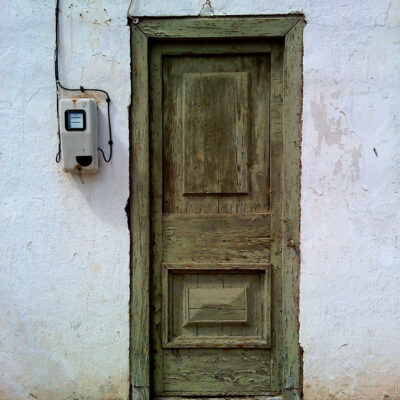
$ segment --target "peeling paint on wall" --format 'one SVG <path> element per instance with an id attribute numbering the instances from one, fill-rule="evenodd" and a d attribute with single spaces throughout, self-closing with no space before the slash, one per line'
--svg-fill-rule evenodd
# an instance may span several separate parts
<path id="1" fill-rule="evenodd" d="M 63 173 L 54 160 L 57 149 L 55 88 L 53 68 L 54 34 L 54 1 L 15 0 L 1 4 L 0 52 L 2 60 L 0 101 L 1 225 L 2 239 L 0 269 L 0 398 L 6 400 L 35 399 L 128 399 L 129 314 L 129 234 L 124 210 L 128 196 L 128 109 L 130 102 L 130 42 L 127 18 L 128 0 L 62 1 L 60 20 L 60 71 L 63 82 L 69 86 L 101 87 L 110 92 L 115 151 L 112 164 L 101 165 L 99 174 L 81 179 Z M 400 103 L 400 0 L 341 0 L 335 1 L 313 0 L 256 1 L 252 0 L 177 0 L 167 1 L 133 0 L 130 13 L 135 16 L 235 15 L 304 13 L 307 20 L 304 36 L 304 93 L 303 106 L 300 333 L 304 356 L 304 396 L 306 400 L 400 400 L 400 264 L 399 260 L 400 146 L 398 107 Z M 100 118 L 100 146 L 106 143 L 106 103 L 99 96 Z"/>

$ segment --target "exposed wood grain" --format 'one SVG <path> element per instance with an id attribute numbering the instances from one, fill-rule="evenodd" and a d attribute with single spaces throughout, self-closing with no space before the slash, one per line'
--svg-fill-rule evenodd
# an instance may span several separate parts
<path id="1" fill-rule="evenodd" d="M 229 336 L 221 336 L 217 337 L 207 336 L 185 336 L 174 338 L 164 345 L 164 349 L 205 349 L 209 348 L 218 349 L 248 349 L 261 348 L 266 349 L 270 347 L 269 342 L 261 337 L 243 336 L 244 335 L 237 336 L 231 335 Z"/>
<path id="2" fill-rule="evenodd" d="M 300 249 L 300 196 L 301 150 L 302 80 L 302 60 L 303 54 L 302 37 L 304 22 L 300 21 L 287 35 L 285 39 L 284 82 L 283 120 L 284 124 L 283 157 L 283 199 L 282 203 L 283 225 L 283 242 L 282 251 L 283 269 L 282 302 L 284 323 L 283 336 L 284 347 L 283 358 L 283 388 L 292 389 L 286 397 L 289 400 L 295 399 L 294 394 L 299 395 L 301 386 L 300 373 L 301 365 L 298 328 L 298 308 Z"/>
<path id="3" fill-rule="evenodd" d="M 282 400 L 284 399 L 280 396 L 253 396 L 249 397 L 229 397 L 229 400 Z M 186 400 L 220 400 L 220 397 L 185 397 Z M 157 400 L 180 400 L 183 398 L 179 397 L 175 397 L 169 396 L 168 397 L 158 398 L 154 398 Z"/>
<path id="4" fill-rule="evenodd" d="M 158 111 L 162 109 L 162 52 L 152 49 L 150 55 L 150 133 L 151 155 L 151 187 L 152 191 L 151 208 L 152 272 L 151 274 L 152 290 L 152 302 L 151 314 L 153 327 L 163 327 L 164 332 L 168 328 L 162 324 L 168 324 L 171 322 L 163 320 L 162 295 L 167 288 L 168 282 L 162 280 L 163 274 L 162 262 L 163 258 L 162 249 L 162 213 L 163 179 L 162 130 L 162 114 Z M 159 392 L 163 391 L 163 366 L 164 368 L 162 347 L 163 343 L 163 334 L 152 334 L 152 340 L 153 354 L 157 354 L 157 357 L 153 357 L 153 389 Z M 164 287 L 158 283 L 164 282 Z"/>
<path id="5" fill-rule="evenodd" d="M 174 214 L 163 214 L 163 246 L 164 262 L 168 263 L 179 262 L 240 262 L 247 261 L 251 263 L 264 262 L 269 258 L 269 214 Z"/>
<path id="6" fill-rule="evenodd" d="M 215 288 L 210 287 L 206 288 L 189 288 L 187 293 L 188 309 L 191 310 L 203 309 L 205 310 L 209 309 L 226 310 L 245 310 L 247 306 L 247 296 L 245 288 Z"/>
<path id="7" fill-rule="evenodd" d="M 266 110 L 269 105 L 270 73 L 270 55 L 265 53 L 252 56 L 246 55 L 237 56 L 227 55 L 209 58 L 204 56 L 194 57 L 185 56 L 164 58 L 164 75 L 163 109 L 164 173 L 164 212 L 218 212 L 235 213 L 251 212 L 258 213 L 267 211 L 269 206 L 269 114 Z M 247 166 L 246 173 L 250 190 L 246 196 L 209 195 L 205 196 L 182 196 L 183 178 L 185 169 L 182 157 L 182 146 L 184 134 L 184 123 L 181 110 L 184 74 L 215 73 L 222 70 L 226 73 L 232 73 L 236 71 L 241 71 L 249 74 L 249 94 L 248 121 L 249 125 Z M 213 151 L 204 152 L 204 168 L 211 177 L 216 169 L 210 167 L 210 162 L 207 158 Z M 251 51 L 266 51 L 266 44 L 250 45 Z M 193 52 L 193 46 L 186 46 L 188 52 Z M 199 142 L 198 133 L 194 132 L 197 136 L 192 140 Z M 178 50 L 182 52 L 184 48 L 181 44 Z M 162 51 L 169 48 L 163 44 Z M 223 129 L 227 123 L 221 123 Z M 174 50 L 177 45 L 173 44 Z M 198 179 L 193 175 L 194 180 Z"/>
<path id="8" fill-rule="evenodd" d="M 209 307 L 197 308 L 188 308 L 188 320 L 186 324 L 205 324 L 213 326 L 215 324 L 219 324 L 221 329 L 221 324 L 243 323 L 247 322 L 247 316 L 246 309 L 225 309 L 221 306 Z"/>
<path id="9" fill-rule="evenodd" d="M 302 398 L 302 391 L 299 389 L 283 389 L 282 392 L 283 396 L 283 400 L 301 400 Z"/>
<path id="10" fill-rule="evenodd" d="M 201 38 L 213 38 L 254 37 L 283 37 L 298 21 L 299 17 L 287 17 L 281 18 L 277 17 L 243 18 L 239 17 L 235 18 L 216 18 L 187 18 L 181 19 L 177 24 L 177 20 L 165 19 L 147 19 L 140 22 L 139 26 L 148 37 L 155 38 L 174 38 L 178 39 Z"/>
<path id="11" fill-rule="evenodd" d="M 186 274 L 191 272 L 196 273 L 209 270 L 210 271 L 220 270 L 225 272 L 229 271 L 233 272 L 238 271 L 249 271 L 253 270 L 258 271 L 265 271 L 270 267 L 271 263 L 206 263 L 163 263 L 164 267 L 173 271 L 176 270 L 180 272 L 185 271 Z"/>
<path id="12" fill-rule="evenodd" d="M 216 287 L 222 287 L 222 273 L 217 270 L 213 273 L 203 274 L 197 274 L 197 288 Z M 222 324 L 212 324 L 206 325 L 200 324 L 196 324 L 197 332 L 197 336 L 202 337 L 209 336 L 214 342 L 218 341 L 216 339 L 221 337 L 222 333 Z"/>
<path id="13" fill-rule="evenodd" d="M 244 350 L 224 350 L 220 349 L 217 353 L 214 349 L 204 349 L 200 352 L 195 349 L 182 350 L 178 353 L 166 352 L 165 358 L 169 368 L 165 370 L 165 392 L 181 390 L 188 394 L 198 392 L 198 387 L 202 387 L 203 393 L 215 394 L 221 392 L 229 393 L 232 395 L 251 392 L 258 393 L 267 392 L 270 388 L 270 362 L 267 351 L 263 350 L 250 349 Z"/>
<path id="14" fill-rule="evenodd" d="M 174 274 L 171 280 L 173 283 L 173 292 L 169 292 L 169 300 L 172 305 L 170 309 L 169 318 L 167 315 L 168 321 L 171 321 L 171 330 L 165 334 L 167 334 L 167 339 L 164 343 L 164 347 L 173 340 L 174 337 L 184 337 L 197 336 L 198 332 L 197 326 L 189 326 L 186 324 L 184 312 L 186 306 L 184 293 L 186 288 L 191 287 L 196 287 L 198 279 L 197 275 L 191 274 Z M 168 335 L 170 331 L 172 335 Z"/>
<path id="15" fill-rule="evenodd" d="M 284 399 L 280 396 L 253 396 L 249 397 L 229 397 L 229 400 L 282 400 Z M 220 397 L 185 397 L 186 400 L 220 400 Z M 154 399 L 158 400 L 180 400 L 183 398 L 177 397 L 167 396 L 169 397 L 157 398 Z"/>
<path id="16" fill-rule="evenodd" d="M 246 286 L 247 292 L 247 324 L 229 325 L 222 325 L 222 335 L 235 336 L 246 338 L 253 336 L 261 338 L 266 343 L 265 338 L 263 334 L 264 330 L 264 325 L 269 322 L 262 318 L 262 314 L 264 306 L 262 293 L 264 289 L 263 285 L 263 281 L 265 278 L 265 273 L 260 274 L 249 274 L 247 278 Z M 222 288 L 228 288 L 241 287 L 246 281 L 243 277 L 243 274 L 222 274 Z M 266 332 L 268 332 L 269 327 L 266 327 Z"/>
<path id="17" fill-rule="evenodd" d="M 211 347 L 222 347 L 226 348 L 233 347 L 247 348 L 256 347 L 270 347 L 271 337 L 270 317 L 271 313 L 271 268 L 267 265 L 252 265 L 250 269 L 244 264 L 240 270 L 238 266 L 221 265 L 212 269 L 212 265 L 202 265 L 168 264 L 164 266 L 163 283 L 163 299 L 164 321 L 163 328 L 164 340 L 162 345 L 166 348 L 181 348 L 186 347 L 191 348 Z M 201 290 L 206 292 L 219 290 L 222 294 L 226 288 L 245 290 L 247 294 L 246 307 L 247 322 L 235 323 L 226 319 L 203 326 L 205 324 L 187 323 L 188 317 L 183 315 L 188 310 L 187 297 L 187 291 L 193 289 Z M 201 340 L 195 340 L 194 336 L 202 336 Z M 206 301 L 213 302 L 213 295 Z"/>
<path id="18" fill-rule="evenodd" d="M 224 39 L 224 46 L 221 46 L 220 41 L 212 41 L 208 40 L 200 41 L 196 41 L 195 45 L 190 45 L 185 41 L 170 41 L 166 47 L 163 41 L 159 42 L 155 41 L 152 47 L 154 49 L 161 47 L 164 56 L 179 55 L 214 55 L 251 54 L 266 54 L 270 53 L 273 46 L 273 43 L 269 41 L 262 41 L 258 40 L 254 41 L 248 40 L 242 41 L 235 39 Z"/>
<path id="19" fill-rule="evenodd" d="M 148 387 L 138 387 L 132 386 L 131 389 L 131 399 L 134 400 L 150 400 L 150 391 Z"/>
<path id="20" fill-rule="evenodd" d="M 283 43 L 272 43 L 271 56 L 271 89 L 270 112 L 270 200 L 271 222 L 271 253 L 272 275 L 275 277 L 282 277 L 282 200 L 283 136 L 282 113 L 283 91 Z M 279 391 L 281 387 L 282 375 L 281 370 L 283 345 L 282 338 L 282 316 L 281 312 L 282 306 L 282 283 L 280 279 L 272 279 L 272 287 L 271 306 L 273 310 L 279 310 L 279 312 L 273 312 L 271 317 L 272 337 L 272 360 L 273 366 L 272 371 L 271 384 L 272 390 Z"/>
<path id="21" fill-rule="evenodd" d="M 243 323 L 247 322 L 247 294 L 246 288 L 226 288 L 204 287 L 190 288 L 185 289 L 185 303 L 186 325 L 191 324 L 214 324 L 218 323 L 223 324 L 228 323 Z"/>
<path id="22" fill-rule="evenodd" d="M 136 26 L 132 26 L 132 95 L 133 99 L 132 116 L 132 133 L 129 137 L 132 151 L 130 160 L 131 182 L 130 214 L 131 218 L 131 283 L 132 287 L 130 309 L 130 362 L 132 386 L 144 388 L 137 393 L 148 393 L 150 381 L 149 376 L 149 333 L 150 329 L 149 318 L 149 291 L 150 287 L 149 276 L 150 262 L 149 258 L 150 250 L 150 218 L 149 205 L 150 199 L 149 184 L 148 107 L 148 77 L 147 52 L 148 46 L 146 37 Z"/>
<path id="23" fill-rule="evenodd" d="M 248 112 L 249 93 L 248 72 L 215 72 L 211 73 L 183 73 L 183 93 L 182 110 L 184 145 L 184 194 L 202 194 L 213 193 L 217 194 L 238 193 L 248 193 L 248 184 L 247 153 L 249 128 L 247 116 Z"/>

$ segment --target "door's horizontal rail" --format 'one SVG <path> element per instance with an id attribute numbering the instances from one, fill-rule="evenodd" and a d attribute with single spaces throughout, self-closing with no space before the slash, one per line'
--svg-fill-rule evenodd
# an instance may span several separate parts
<path id="1" fill-rule="evenodd" d="M 162 223 L 163 262 L 168 263 L 179 263 L 183 262 L 194 263 L 264 263 L 269 262 L 270 252 L 270 214 L 187 214 L 173 213 L 163 215 Z"/>

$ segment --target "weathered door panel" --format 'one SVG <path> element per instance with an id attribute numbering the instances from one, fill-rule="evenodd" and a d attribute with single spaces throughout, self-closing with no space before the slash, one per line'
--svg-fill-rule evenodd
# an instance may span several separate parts
<path id="1" fill-rule="evenodd" d="M 213 43 L 208 50 L 203 44 L 196 54 L 193 44 L 158 44 L 153 47 L 151 55 L 151 120 L 152 252 L 152 326 L 153 348 L 153 392 L 157 395 L 201 396 L 236 395 L 260 395 L 276 392 L 277 386 L 274 378 L 279 368 L 274 351 L 279 344 L 279 322 L 276 314 L 280 301 L 280 278 L 271 265 L 270 186 L 270 143 L 271 45 L 264 43 L 249 43 L 248 54 L 239 46 Z"/>

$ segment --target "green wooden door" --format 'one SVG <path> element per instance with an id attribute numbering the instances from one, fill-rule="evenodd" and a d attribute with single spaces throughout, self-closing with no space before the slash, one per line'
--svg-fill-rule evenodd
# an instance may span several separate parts
<path id="1" fill-rule="evenodd" d="M 271 242 L 276 234 L 271 226 L 272 187 L 279 174 L 270 172 L 270 156 L 280 139 L 271 136 L 271 124 L 280 124 L 279 107 L 271 107 L 272 92 L 280 83 L 271 72 L 281 68 L 281 45 L 273 42 L 158 43 L 151 47 L 150 102 L 152 217 L 151 307 L 152 331 L 152 389 L 155 396 L 219 396 L 266 395 L 279 393 L 280 359 L 280 267 L 271 265 Z"/>

